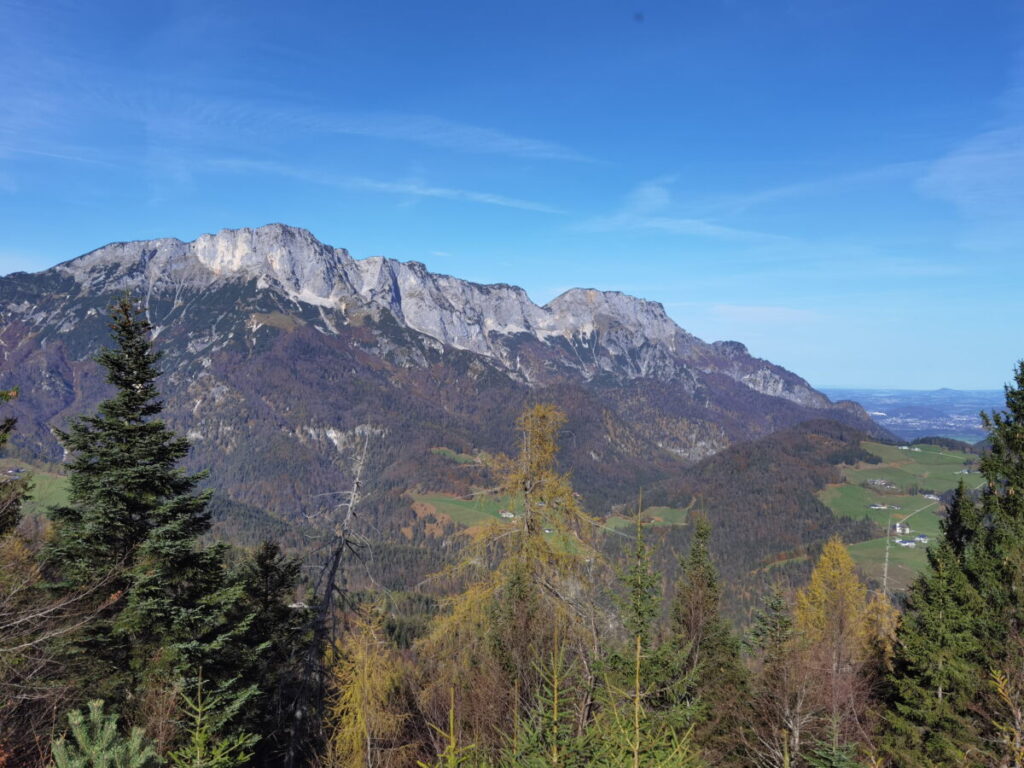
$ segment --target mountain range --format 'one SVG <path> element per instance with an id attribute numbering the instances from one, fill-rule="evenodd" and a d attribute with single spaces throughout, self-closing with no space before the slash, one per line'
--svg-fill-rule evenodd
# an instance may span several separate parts
<path id="1" fill-rule="evenodd" d="M 108 341 L 106 307 L 125 290 L 138 298 L 164 356 L 161 384 L 169 423 L 193 441 L 190 467 L 210 469 L 212 485 L 229 500 L 288 519 L 320 510 L 345 485 L 355 446 L 370 444 L 375 517 L 383 534 L 417 522 L 402 493 L 412 488 L 464 492 L 479 479 L 479 469 L 443 460 L 437 447 L 468 455 L 514 450 L 516 417 L 530 402 L 547 401 L 561 406 L 569 417 L 561 460 L 592 511 L 602 513 L 723 449 L 814 419 L 835 421 L 876 437 L 888 436 L 857 403 L 831 400 L 797 375 L 751 354 L 738 341 L 703 342 L 674 323 L 660 304 L 616 292 L 574 288 L 540 307 L 518 286 L 478 284 L 430 272 L 423 264 L 379 257 L 356 259 L 299 228 L 275 224 L 253 229 L 224 230 L 186 242 L 174 239 L 113 243 L 39 273 L 16 273 L 0 278 L 0 388 L 19 387 L 17 452 L 57 463 L 63 454 L 50 429 L 92 408 L 110 392 L 91 356 Z"/>

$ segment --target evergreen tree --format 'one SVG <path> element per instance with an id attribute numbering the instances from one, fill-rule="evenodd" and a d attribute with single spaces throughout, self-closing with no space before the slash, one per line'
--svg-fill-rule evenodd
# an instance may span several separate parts
<path id="1" fill-rule="evenodd" d="M 632 649 L 634 638 L 640 638 L 641 646 L 645 649 L 649 648 L 653 637 L 653 631 L 660 612 L 660 579 L 652 568 L 650 548 L 645 541 L 640 507 L 638 507 L 635 531 L 635 539 L 628 567 L 620 576 L 620 580 L 626 591 L 626 596 L 618 601 L 622 621 L 630 639 L 629 645 Z"/>
<path id="2" fill-rule="evenodd" d="M 121 586 L 132 583 L 127 574 L 137 562 L 141 545 L 163 538 L 171 542 L 171 558 L 180 555 L 177 541 L 193 541 L 209 529 L 209 516 L 205 509 L 210 493 L 194 493 L 201 476 L 185 474 L 177 465 L 188 455 L 188 441 L 175 435 L 158 417 L 163 408 L 155 382 L 161 353 L 154 351 L 148 336 L 152 327 L 126 294 L 111 307 L 111 333 L 116 346 L 102 350 L 95 359 L 106 371 L 106 380 L 117 389 L 115 395 L 100 404 L 95 414 L 74 419 L 68 431 L 55 430 L 58 437 L 72 458 L 68 464 L 70 505 L 51 510 L 56 536 L 50 556 L 64 578 L 75 584 L 88 583 L 96 574 L 115 570 L 122 574 Z"/>
<path id="3" fill-rule="evenodd" d="M 630 553 L 627 567 L 619 572 L 618 579 L 622 594 L 614 595 L 621 621 L 627 634 L 626 641 L 621 647 L 612 649 L 604 661 L 606 672 L 606 687 L 625 689 L 633 685 L 635 675 L 640 674 L 639 684 L 645 693 L 655 689 L 665 689 L 674 657 L 667 644 L 656 645 L 655 636 L 662 603 L 659 577 L 652 567 L 650 549 L 645 540 L 640 510 L 638 506 L 634 543 Z M 636 666 L 638 644 L 645 663 Z"/>
<path id="4" fill-rule="evenodd" d="M 239 726 L 250 732 L 264 735 L 264 739 L 254 748 L 253 765 L 279 765 L 293 730 L 309 726 L 296 720 L 295 709 L 305 684 L 302 651 L 307 645 L 311 627 L 309 608 L 292 602 L 300 577 L 300 562 L 282 554 L 278 543 L 264 542 L 243 561 L 234 579 L 241 587 L 240 599 L 233 608 L 238 624 L 245 627 L 245 631 L 238 639 L 237 666 L 241 679 L 255 685 L 261 693 L 258 706 L 247 707 L 239 719 Z"/>
<path id="5" fill-rule="evenodd" d="M 216 722 L 223 719 L 219 712 L 222 702 L 204 692 L 202 677 L 196 680 L 195 696 L 182 695 L 187 724 L 185 740 L 181 747 L 169 754 L 170 762 L 174 768 L 241 768 L 248 765 L 252 756 L 251 748 L 259 740 L 256 735 L 244 732 L 225 736 L 219 734 Z"/>
<path id="6" fill-rule="evenodd" d="M 711 560 L 708 545 L 712 529 L 705 517 L 698 517 L 689 553 L 683 562 L 670 617 L 671 623 L 668 649 L 671 653 L 670 661 L 664 668 L 675 681 L 669 690 L 669 706 L 678 713 L 678 724 L 695 721 L 695 740 L 706 752 L 710 763 L 722 765 L 739 765 L 740 740 L 738 734 L 745 719 L 742 709 L 747 699 L 747 680 L 740 658 L 738 641 L 720 612 L 720 590 L 717 571 Z"/>
<path id="7" fill-rule="evenodd" d="M 987 678 L 980 622 L 987 609 L 965 572 L 962 557 L 976 533 L 977 516 L 961 482 L 943 525 L 942 536 L 928 551 L 928 567 L 912 585 L 899 631 L 893 671 L 888 680 L 888 708 L 884 725 L 883 746 L 896 766 L 960 764 L 981 747 L 975 703 L 982 697 Z"/>
<path id="8" fill-rule="evenodd" d="M 929 567 L 914 586 L 902 626 L 890 688 L 890 709 L 886 723 L 886 747 L 898 766 L 943 765 L 955 760 L 999 763 L 1001 756 L 992 752 L 1007 747 L 1001 723 L 1005 712 L 1020 703 L 1006 698 L 1019 687 L 1009 683 L 1000 689 L 986 683 L 990 675 L 1012 682 L 1024 661 L 1020 638 L 1024 624 L 1024 602 L 1019 597 L 1024 586 L 1024 363 L 1017 364 L 1013 385 L 1006 387 L 1006 411 L 981 416 L 989 434 L 990 451 L 980 460 L 984 486 L 980 506 L 971 501 L 961 483 L 943 526 L 942 537 L 929 554 Z"/>
<path id="9" fill-rule="evenodd" d="M 984 481 L 981 510 L 982 524 L 982 541 L 969 548 L 966 554 L 966 565 L 976 586 L 994 612 L 986 630 L 993 633 L 992 638 L 1005 639 L 1011 633 L 1024 631 L 1024 603 L 1018 596 L 1024 593 L 1024 362 L 1020 362 L 1015 373 L 1015 386 L 1005 387 L 1006 411 L 982 415 L 982 422 L 989 432 L 990 451 L 981 458 L 980 468 Z M 1006 645 L 1001 642 L 995 650 L 997 655 L 991 659 L 993 669 L 999 666 L 998 650 Z"/>
<path id="10" fill-rule="evenodd" d="M 811 700 L 812 676 L 802 656 L 789 605 L 777 587 L 763 598 L 763 607 L 755 612 L 746 643 L 751 652 L 753 669 L 751 684 L 751 726 L 742 735 L 750 764 L 759 768 L 778 768 L 799 763 L 808 733 L 817 719 Z"/>
<path id="11" fill-rule="evenodd" d="M 99 405 L 96 414 L 75 418 L 68 430 L 56 432 L 73 459 L 69 463 L 69 505 L 51 510 L 55 533 L 48 555 L 48 566 L 59 581 L 58 588 L 69 592 L 101 576 L 110 583 L 97 609 L 100 616 L 61 649 L 73 681 L 92 695 L 99 693 L 116 705 L 159 687 L 171 690 L 180 683 L 192 687 L 201 672 L 223 705 L 219 714 L 224 722 L 233 719 L 259 693 L 258 684 L 243 675 L 254 651 L 266 641 L 253 638 L 254 611 L 244 611 L 244 585 L 226 572 L 223 546 L 200 547 L 197 539 L 211 528 L 207 506 L 210 493 L 196 491 L 203 475 L 190 475 L 178 466 L 189 450 L 188 441 L 175 435 L 159 417 L 163 407 L 155 382 L 161 353 L 154 350 L 149 338 L 151 327 L 127 294 L 113 304 L 110 325 L 115 346 L 96 355 L 116 393 Z"/>
<path id="12" fill-rule="evenodd" d="M 88 716 L 77 710 L 71 712 L 68 716 L 73 742 L 69 742 L 65 736 L 58 737 L 52 744 L 52 755 L 55 768 L 158 768 L 163 762 L 140 728 L 132 728 L 127 739 L 119 733 L 117 715 L 104 712 L 104 701 L 94 700 L 88 704 Z"/>

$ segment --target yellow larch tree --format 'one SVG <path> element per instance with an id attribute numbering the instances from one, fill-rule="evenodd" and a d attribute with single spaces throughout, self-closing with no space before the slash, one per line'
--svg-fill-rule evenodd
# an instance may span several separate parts
<path id="1" fill-rule="evenodd" d="M 402 768 L 413 765 L 419 755 L 418 745 L 408 734 L 410 700 L 402 660 L 382 629 L 380 610 L 372 606 L 355 618 L 352 630 L 336 650 L 329 666 L 331 697 L 326 716 L 328 741 L 321 763 L 325 768 Z"/>
<path id="2" fill-rule="evenodd" d="M 596 653 L 595 585 L 592 573 L 600 558 L 589 542 L 594 522 L 584 512 L 568 476 L 556 468 L 559 433 L 567 419 L 554 405 L 540 404 L 529 408 L 516 423 L 520 436 L 517 455 L 493 459 L 490 468 L 498 482 L 494 493 L 516 510 L 516 516 L 477 531 L 459 563 L 445 574 L 449 581 L 463 585 L 465 591 L 448 601 L 446 615 L 436 621 L 430 634 L 417 643 L 416 652 L 426 671 L 419 699 L 421 711 L 435 724 L 446 721 L 452 690 L 457 713 L 455 725 L 462 739 L 492 752 L 506 742 L 508 725 L 533 705 L 543 685 L 543 676 L 533 660 L 549 657 L 559 642 L 582 675 L 592 675 L 589 660 Z M 580 712 L 589 711 L 589 704 L 583 704 Z"/>
<path id="3" fill-rule="evenodd" d="M 820 681 L 813 688 L 820 714 L 819 743 L 836 756 L 872 746 L 866 742 L 869 727 L 872 679 L 869 661 L 871 657 L 871 618 L 867 588 L 858 576 L 852 559 L 840 539 L 834 536 L 825 545 L 807 586 L 798 592 L 794 612 L 794 624 L 804 663 Z"/>

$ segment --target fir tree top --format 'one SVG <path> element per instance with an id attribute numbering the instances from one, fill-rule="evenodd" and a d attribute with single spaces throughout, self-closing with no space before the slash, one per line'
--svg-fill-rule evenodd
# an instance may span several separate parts
<path id="1" fill-rule="evenodd" d="M 83 581 L 116 567 L 130 567 L 140 547 L 155 530 L 172 522 L 183 539 L 193 539 L 209 529 L 205 495 L 192 495 L 202 475 L 188 475 L 177 465 L 189 452 L 188 440 L 175 435 L 158 416 L 164 408 L 155 383 L 161 353 L 152 349 L 151 326 L 130 296 L 124 294 L 110 307 L 113 347 L 102 350 L 94 359 L 107 370 L 107 381 L 116 388 L 114 395 L 100 404 L 95 414 L 74 418 L 67 431 L 54 430 L 72 457 L 67 466 L 69 475 L 69 505 L 51 510 L 57 534 L 52 550 L 55 561 L 71 582 Z"/>

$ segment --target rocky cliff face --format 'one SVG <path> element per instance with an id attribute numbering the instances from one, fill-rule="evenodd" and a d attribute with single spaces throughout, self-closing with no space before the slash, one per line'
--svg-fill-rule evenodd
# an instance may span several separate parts
<path id="1" fill-rule="evenodd" d="M 105 391 L 89 358 L 106 340 L 104 312 L 112 297 L 127 289 L 139 297 L 167 355 L 166 391 L 171 418 L 196 441 L 198 460 L 229 476 L 236 498 L 276 507 L 244 484 L 243 454 L 270 481 L 276 471 L 298 487 L 303 475 L 327 477 L 340 458 L 322 456 L 326 448 L 309 435 L 347 434 L 366 422 L 404 431 L 401 466 L 432 445 L 499 449 L 519 406 L 538 397 L 562 402 L 590 444 L 575 447 L 585 474 L 620 473 L 628 484 L 671 469 L 673 461 L 693 461 L 729 445 L 811 417 L 833 418 L 878 433 L 868 416 L 851 404 L 835 405 L 795 374 L 751 355 L 737 342 L 704 343 L 675 324 L 659 304 L 618 293 L 574 288 L 542 307 L 533 303 L 522 289 L 507 285 L 481 285 L 429 272 L 423 264 L 380 258 L 353 260 L 345 250 L 325 245 L 303 229 L 271 224 L 257 229 L 224 230 L 186 243 L 172 239 L 112 244 L 35 275 L 20 273 L 0 279 L 0 386 L 21 385 L 25 395 L 19 402 L 23 449 L 56 457 L 48 426 L 94 404 Z M 280 455 L 290 453 L 317 468 L 310 472 Z"/>
<path id="2" fill-rule="evenodd" d="M 784 398 L 811 408 L 828 408 L 831 402 L 800 378 L 769 362 L 752 358 L 738 342 L 705 343 L 675 325 L 660 304 L 619 293 L 573 288 L 544 306 L 535 305 L 521 288 L 507 285 L 481 285 L 429 272 L 423 264 L 375 257 L 356 261 L 344 250 L 321 244 L 308 231 L 277 224 L 254 229 L 226 230 L 185 243 L 173 239 L 111 244 L 54 268 L 57 273 L 73 280 L 79 292 L 97 295 L 127 289 L 146 299 L 173 297 L 175 306 L 190 295 L 226 285 L 256 281 L 256 288 L 296 304 L 333 310 L 342 322 L 386 312 L 404 326 L 453 348 L 469 351 L 505 363 L 510 374 L 531 382 L 544 381 L 544 371 L 515 364 L 513 350 L 523 334 L 549 346 L 556 342 L 572 351 L 560 364 L 588 379 L 604 373 L 623 379 L 646 378 L 670 380 L 691 368 L 704 373 L 720 372 L 760 393 Z M 59 318 L 23 304 L 6 307 L 10 318 L 31 317 L 34 325 L 52 324 Z M 324 324 L 323 332 L 336 333 L 335 326 Z M 61 327 L 74 320 L 64 317 Z"/>

